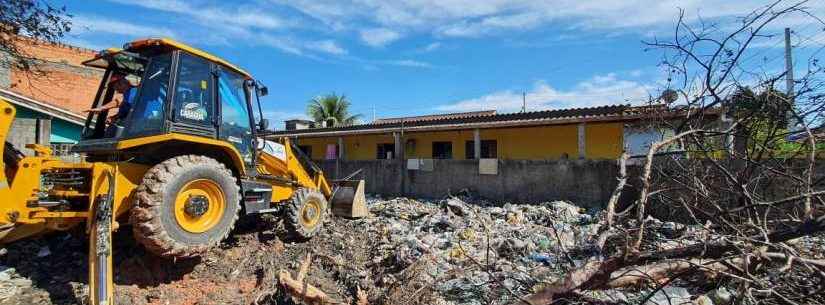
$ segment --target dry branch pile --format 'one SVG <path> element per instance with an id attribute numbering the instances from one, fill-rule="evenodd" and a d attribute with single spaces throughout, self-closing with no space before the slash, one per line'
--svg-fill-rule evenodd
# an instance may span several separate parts
<path id="1" fill-rule="evenodd" d="M 825 304 L 825 255 L 820 245 L 825 227 L 825 171 L 820 164 L 823 146 L 817 143 L 825 124 L 822 68 L 815 52 L 808 60 L 808 69 L 800 77 L 786 82 L 784 93 L 778 90 L 780 80 L 786 80 L 787 73 L 766 73 L 765 67 L 743 60 L 753 53 L 753 43 L 770 34 L 783 19 L 808 17 L 821 26 L 825 24 L 806 7 L 808 1 L 776 1 L 742 17 L 736 27 L 729 27 L 680 15 L 673 38 L 648 42 L 650 49 L 664 51 L 662 66 L 669 75 L 664 104 L 651 105 L 661 113 L 680 113 L 679 120 L 662 116 L 646 122 L 650 127 L 674 131 L 651 145 L 646 155 L 636 159 L 643 165 L 637 177 L 628 182 L 639 191 L 639 199 L 621 211 L 614 211 L 614 199 L 608 206 L 607 218 L 602 220 L 600 247 L 606 255 L 571 272 L 563 279 L 528 297 L 529 304 L 551 304 L 586 291 L 629 286 L 647 286 L 655 288 L 642 302 L 657 299 L 655 294 L 677 285 L 686 285 L 700 291 L 723 286 L 731 295 L 730 301 L 739 304 Z M 649 221 L 651 214 L 697 228 L 694 240 L 663 243 Z M 616 194 L 620 194 L 626 178 L 622 176 Z M 690 302 L 708 302 L 694 297 Z"/>

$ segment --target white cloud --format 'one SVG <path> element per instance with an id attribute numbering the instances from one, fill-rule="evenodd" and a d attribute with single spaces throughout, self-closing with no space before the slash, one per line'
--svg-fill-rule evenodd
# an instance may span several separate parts
<path id="1" fill-rule="evenodd" d="M 295 55 L 304 55 L 303 48 L 300 44 L 296 42 L 289 38 L 285 37 L 276 36 L 265 34 L 261 34 L 256 36 L 256 42 L 268 46 L 273 47 L 282 51 L 288 53 Z"/>
<path id="2" fill-rule="evenodd" d="M 542 24 L 543 20 L 543 15 L 533 12 L 508 15 L 501 15 L 484 18 L 479 21 L 475 22 L 465 20 L 450 24 L 438 30 L 442 35 L 449 36 L 459 36 L 474 37 L 489 34 L 497 31 L 510 30 L 525 30 L 532 29 Z"/>
<path id="3" fill-rule="evenodd" d="M 335 55 L 344 55 L 348 53 L 348 51 L 338 45 L 335 41 L 331 40 L 324 40 L 320 41 L 316 41 L 307 43 L 307 47 L 323 52 Z"/>
<path id="4" fill-rule="evenodd" d="M 409 59 L 385 59 L 381 60 L 367 59 L 356 56 L 349 55 L 345 56 L 341 56 L 340 59 L 355 63 L 361 64 L 363 69 L 370 71 L 377 71 L 382 66 L 391 66 L 422 69 L 431 69 L 436 68 L 436 66 L 427 62 Z"/>
<path id="5" fill-rule="evenodd" d="M 639 103 L 646 101 L 654 86 L 617 78 L 615 73 L 603 75 L 597 75 L 587 80 L 578 83 L 571 89 L 566 91 L 557 89 L 542 81 L 536 81 L 532 89 L 526 92 L 526 98 L 528 111 L 563 108 L 580 107 L 587 107 L 616 104 Z M 504 90 L 478 97 L 436 107 L 437 111 L 445 111 L 456 112 L 494 109 L 503 112 L 515 112 L 521 109 L 523 101 L 522 92 L 511 90 Z"/>
<path id="6" fill-rule="evenodd" d="M 766 5 L 765 0 L 661 0 L 657 1 L 573 0 L 403 0 L 392 1 L 370 0 L 261 0 L 247 4 L 199 0 L 195 1 L 173 0 L 108 0 L 122 4 L 175 14 L 168 20 L 174 25 L 173 30 L 109 20 L 118 24 L 109 24 L 109 32 L 152 33 L 147 36 L 167 36 L 174 33 L 179 38 L 198 44 L 230 46 L 237 43 L 272 46 L 287 53 L 307 56 L 307 54 L 342 56 L 350 53 L 333 40 L 355 39 L 373 47 L 385 47 L 405 37 L 425 34 L 442 41 L 449 38 L 495 36 L 506 37 L 510 34 L 549 28 L 560 37 L 573 36 L 576 41 L 590 34 L 615 34 L 629 31 L 670 35 L 680 7 L 684 9 L 689 22 L 697 20 L 699 16 L 712 23 L 723 17 L 741 17 L 755 8 Z M 811 26 L 812 18 L 803 15 L 779 19 L 776 25 Z M 822 15 L 825 11 L 825 1 L 818 0 L 805 3 L 815 14 Z M 429 52 L 439 48 L 441 43 L 435 42 L 413 53 Z M 728 23 L 735 23 L 737 19 L 727 18 Z M 782 7 L 796 2 L 782 2 Z M 414 66 L 400 61 L 399 65 Z M 90 37 L 79 37 L 93 41 Z"/>
<path id="7" fill-rule="evenodd" d="M 432 64 L 425 62 L 414 60 L 405 59 L 401 59 L 399 60 L 388 60 L 380 61 L 380 63 L 391 65 L 407 67 L 420 68 L 431 68 L 435 67 Z"/>
<path id="8" fill-rule="evenodd" d="M 360 31 L 360 37 L 363 42 L 370 46 L 375 47 L 382 47 L 396 40 L 402 38 L 400 34 L 394 31 L 384 28 L 374 28 L 372 29 L 365 29 Z"/>
<path id="9" fill-rule="evenodd" d="M 276 48 L 286 53 L 313 58 L 318 58 L 311 53 L 323 53 L 335 55 L 346 55 L 349 51 L 339 46 L 334 40 L 307 41 L 299 40 L 286 36 L 281 36 L 265 34 L 249 34 L 255 37 L 249 37 L 253 44 L 259 44 Z"/>
<path id="10" fill-rule="evenodd" d="M 439 42 L 433 42 L 435 43 L 431 43 L 421 49 L 422 52 L 431 52 L 436 50 L 442 47 L 442 44 Z"/>
<path id="11" fill-rule="evenodd" d="M 293 34 L 292 30 L 299 26 L 298 22 L 291 18 L 283 17 L 271 11 L 271 6 L 257 5 L 221 5 L 198 2 L 186 2 L 178 0 L 146 0 L 142 1 L 108 0 L 114 2 L 174 14 L 178 17 L 171 20 L 175 22 L 184 22 L 185 27 L 181 27 L 176 35 L 159 35 L 163 36 L 178 36 L 190 43 L 210 45 L 224 45 L 229 46 L 241 44 L 272 47 L 285 53 L 318 59 L 318 54 L 344 55 L 349 52 L 332 39 L 320 39 L 316 40 L 302 38 Z M 151 31 L 148 27 L 143 31 L 138 31 L 143 27 L 118 21 L 117 34 L 126 34 L 130 32 L 162 32 L 158 29 Z M 95 29 L 95 31 L 107 31 L 105 30 Z M 146 36 L 159 36 L 157 35 L 142 35 Z"/>
<path id="12" fill-rule="evenodd" d="M 260 7 L 252 7 L 235 5 L 226 7 L 222 7 L 203 5 L 190 5 L 190 3 L 177 0 L 146 0 L 140 1 L 112 0 L 112 1 L 128 5 L 134 5 L 156 10 L 182 14 L 195 19 L 203 23 L 211 24 L 217 27 L 236 26 L 247 28 L 276 29 L 292 26 L 293 22 L 280 17 L 274 14 L 268 13 Z"/>
<path id="13" fill-rule="evenodd" d="M 588 1 L 574 0 L 559 0 L 555 1 L 537 0 L 406 0 L 391 1 L 371 0 L 346 1 L 333 0 L 269 0 L 276 3 L 292 7 L 309 17 L 338 29 L 362 29 L 361 24 L 371 24 L 397 32 L 416 31 L 451 37 L 473 37 L 534 29 L 546 25 L 560 25 L 566 28 L 603 30 L 636 28 L 648 32 L 652 27 L 669 29 L 677 18 L 679 8 L 684 9 L 689 22 L 701 17 L 706 20 L 722 17 L 742 16 L 768 3 L 762 0 L 743 0 L 739 1 L 719 0 L 691 0 L 631 1 L 597 0 Z M 819 13 L 825 12 L 825 1 L 810 1 L 804 5 Z M 809 24 L 814 21 L 810 18 L 787 18 L 787 22 Z M 779 5 L 786 6 L 797 2 L 791 1 Z"/>
<path id="14" fill-rule="evenodd" d="M 645 73 L 643 70 L 639 69 L 635 69 L 628 72 L 628 74 L 632 77 L 636 78 L 641 77 Z"/>
<path id="15" fill-rule="evenodd" d="M 155 27 L 142 25 L 138 25 L 116 20 L 101 17 L 91 16 L 77 15 L 72 19 L 73 25 L 73 34 L 82 34 L 95 32 L 102 33 L 107 33 L 125 35 L 132 37 L 177 37 L 176 33 L 169 29 L 162 27 Z"/>

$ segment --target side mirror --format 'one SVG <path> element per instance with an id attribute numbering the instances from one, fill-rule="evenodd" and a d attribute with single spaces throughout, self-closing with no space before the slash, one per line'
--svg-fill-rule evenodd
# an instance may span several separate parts
<path id="1" fill-rule="evenodd" d="M 267 119 L 261 119 L 259 123 L 259 128 L 261 131 L 265 131 L 268 130 L 269 126 L 269 120 Z"/>
<path id="2" fill-rule="evenodd" d="M 267 96 L 268 94 L 268 88 L 265 86 L 261 86 L 259 87 L 258 88 L 258 95 L 262 97 L 263 96 Z"/>

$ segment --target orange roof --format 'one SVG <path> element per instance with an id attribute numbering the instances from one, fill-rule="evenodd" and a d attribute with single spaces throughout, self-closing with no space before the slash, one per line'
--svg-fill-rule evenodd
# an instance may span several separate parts
<path id="1" fill-rule="evenodd" d="M 15 68 L 10 68 L 9 85 L 7 90 L 45 104 L 70 111 L 79 115 L 86 116 L 81 112 L 91 105 L 103 74 L 103 70 L 82 66 L 82 62 L 94 57 L 96 52 L 89 49 L 62 44 L 50 43 L 22 37 L 14 42 L 27 55 L 42 61 L 33 71 L 25 71 Z"/>

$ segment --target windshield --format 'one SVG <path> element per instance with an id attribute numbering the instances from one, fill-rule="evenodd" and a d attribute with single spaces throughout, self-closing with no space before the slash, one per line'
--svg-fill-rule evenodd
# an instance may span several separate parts
<path id="1" fill-rule="evenodd" d="M 171 53 L 166 53 L 151 58 L 144 74 L 139 90 L 124 124 L 126 129 L 125 136 L 133 136 L 161 132 L 164 120 L 164 106 L 168 90 L 169 81 L 171 66 Z"/>

